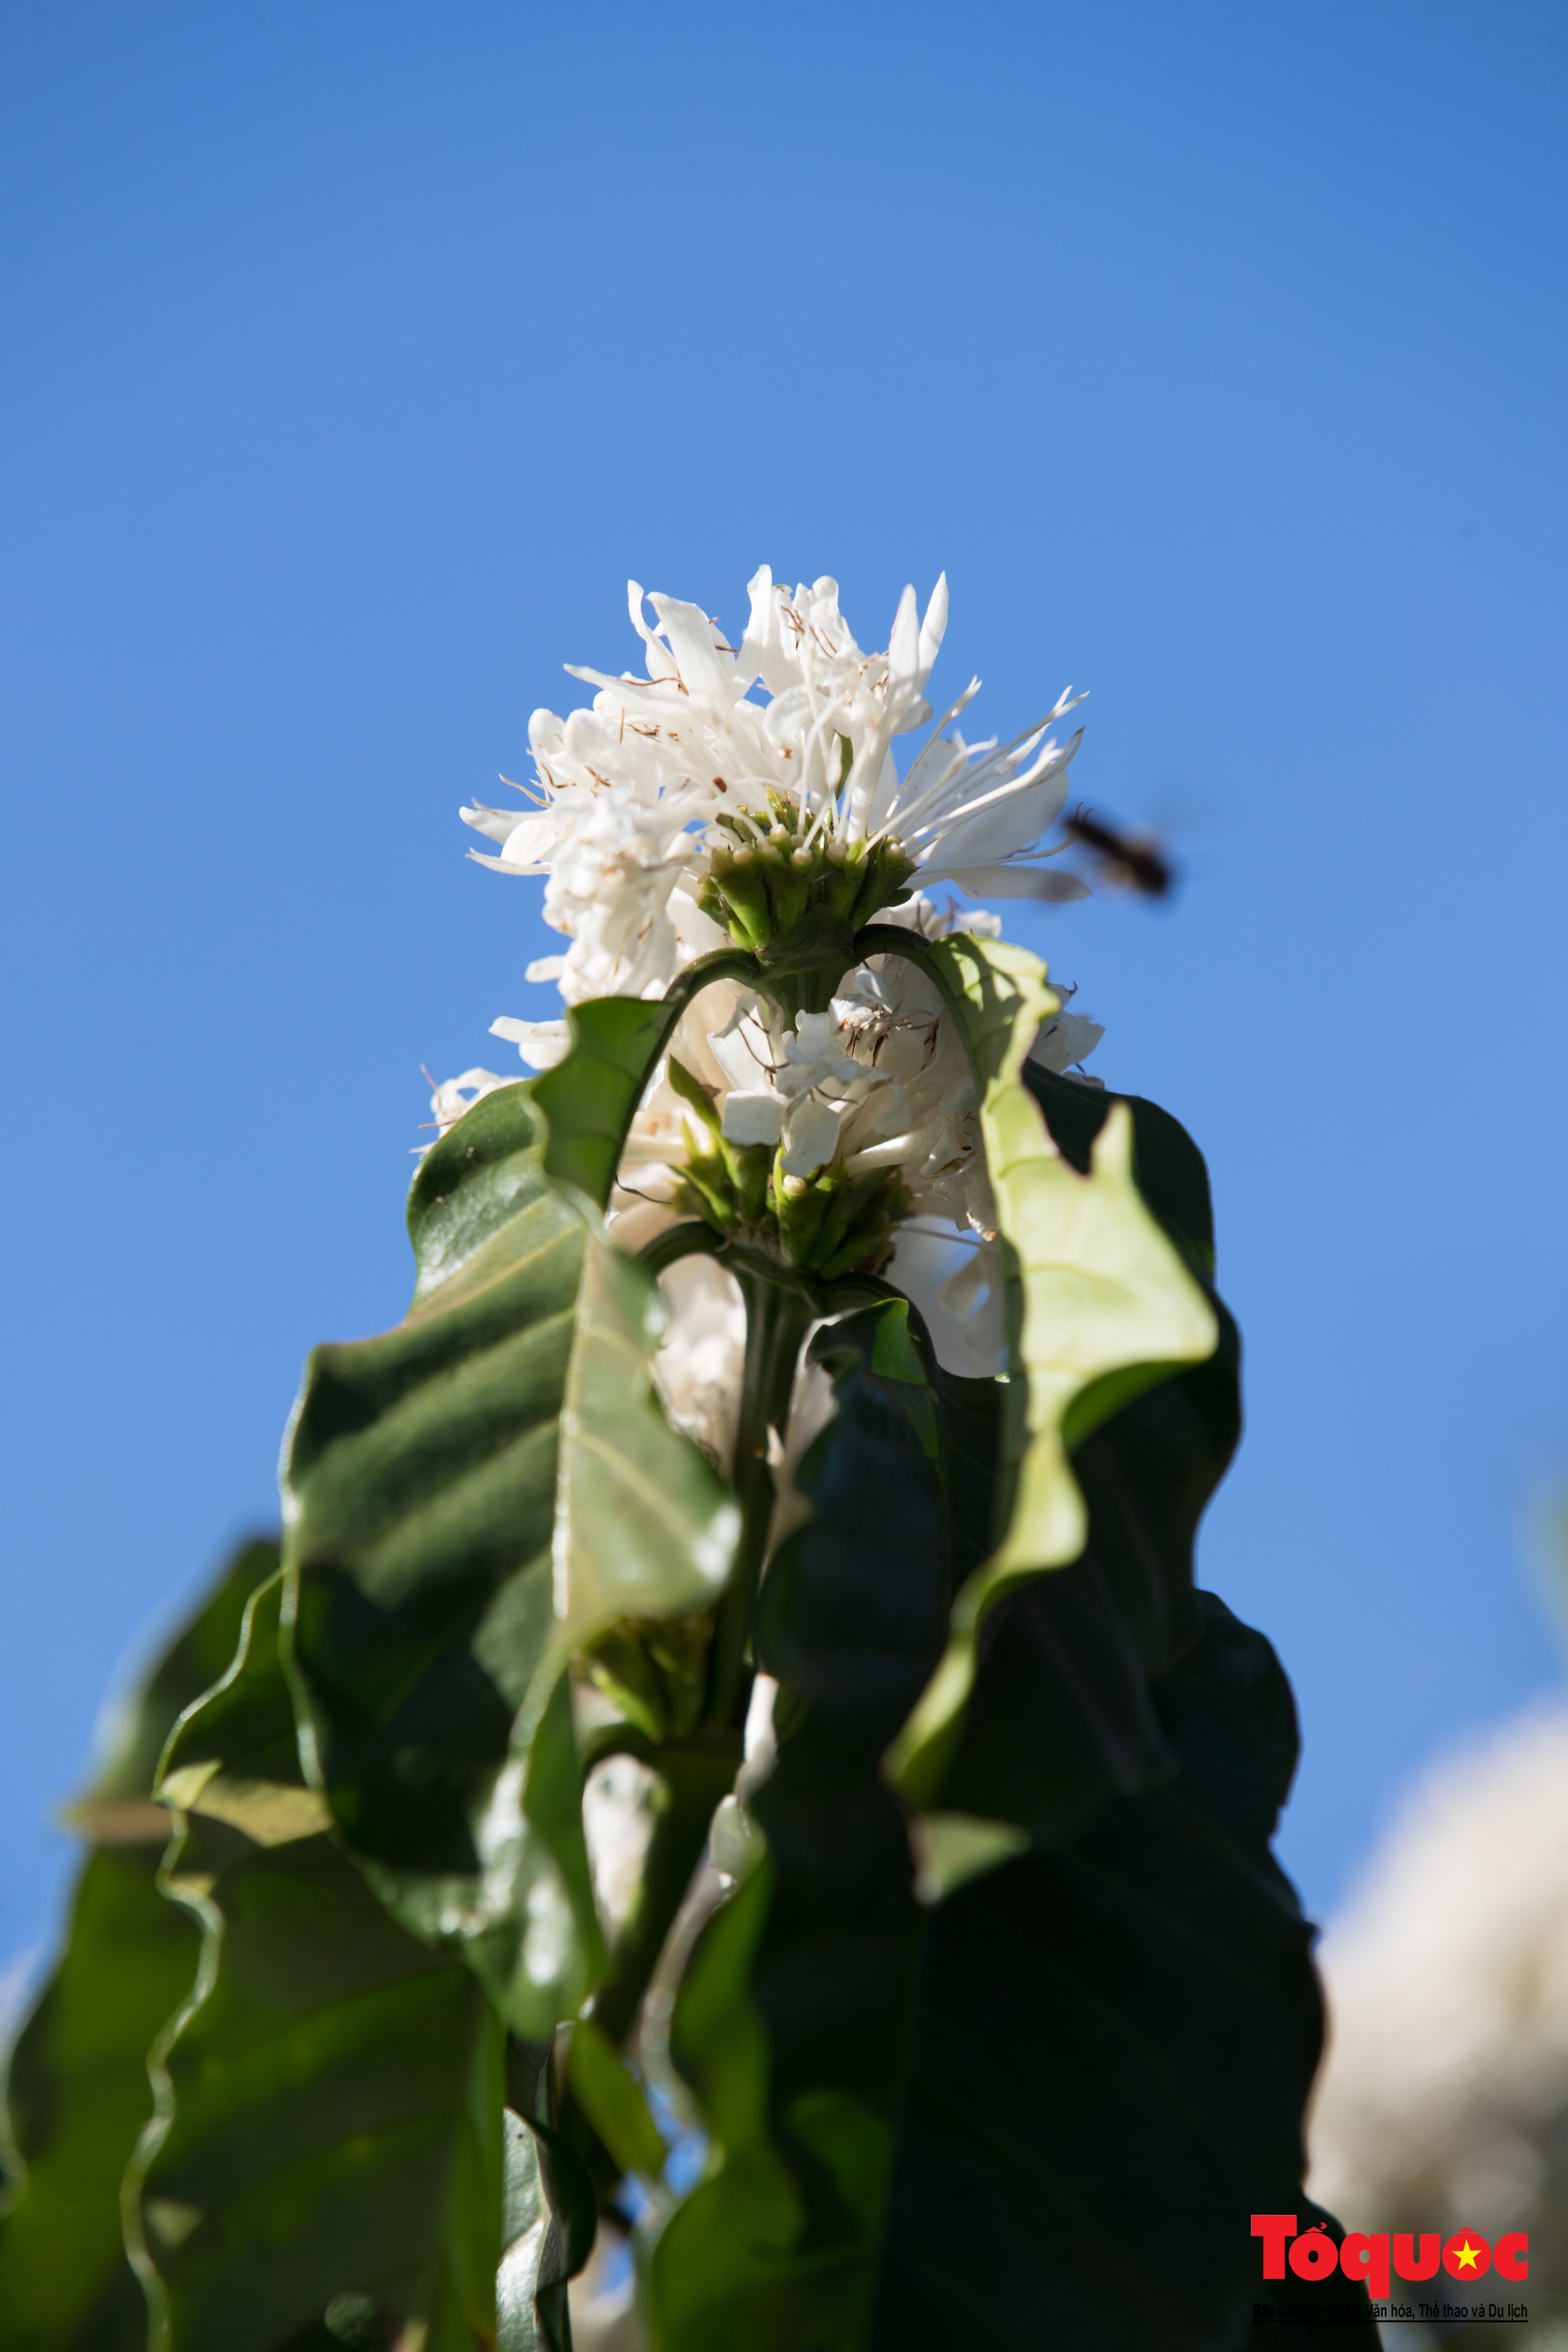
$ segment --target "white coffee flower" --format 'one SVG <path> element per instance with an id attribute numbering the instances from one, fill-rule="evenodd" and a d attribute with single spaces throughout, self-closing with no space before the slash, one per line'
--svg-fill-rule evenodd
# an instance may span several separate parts
<path id="1" fill-rule="evenodd" d="M 473 1067 L 456 1077 L 434 1084 L 431 1098 L 432 1122 L 436 1131 L 429 1143 L 416 1148 L 422 1157 L 434 1142 L 447 1133 L 479 1098 L 512 1081 L 481 1067 Z"/>
<path id="2" fill-rule="evenodd" d="M 925 688 L 946 627 L 945 576 L 920 619 L 913 589 L 904 590 L 886 651 L 863 653 L 839 611 L 837 583 L 826 577 L 787 593 L 763 566 L 749 583 L 750 621 L 737 650 L 697 605 L 654 593 L 655 627 L 646 622 L 641 586 L 629 584 L 630 617 L 644 643 L 647 680 L 573 668 L 596 689 L 590 709 L 533 714 L 529 735 L 536 770 L 532 813 L 466 806 L 463 820 L 498 844 L 500 855 L 472 854 L 500 872 L 546 877 L 544 919 L 572 942 L 554 974 L 568 1004 L 601 994 L 658 995 L 678 969 L 725 937 L 697 906 L 715 855 L 769 838 L 800 862 L 861 845 L 897 844 L 923 885 L 947 879 L 964 891 L 1059 900 L 1086 894 L 1080 879 L 1042 865 L 1041 839 L 1060 814 L 1079 736 L 1059 746 L 1047 730 L 1076 704 L 1065 694 L 1042 723 L 1005 748 L 942 731 L 978 690 L 973 680 L 900 780 L 892 740 L 931 719 Z"/>

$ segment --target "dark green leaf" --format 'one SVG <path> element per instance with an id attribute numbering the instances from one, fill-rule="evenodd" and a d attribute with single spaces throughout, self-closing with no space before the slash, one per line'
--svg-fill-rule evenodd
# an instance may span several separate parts
<path id="1" fill-rule="evenodd" d="M 290 1650 L 311 1725 L 313 1768 L 341 1830 L 400 1920 L 424 1935 L 459 1934 L 513 2026 L 539 2040 L 575 2010 L 604 1963 L 579 1816 L 580 1779 L 563 1674 L 572 1655 L 621 1619 L 678 1616 L 709 1604 L 725 1581 L 737 1516 L 703 1457 L 666 1423 L 647 1374 L 661 1311 L 652 1276 L 611 1247 L 582 1197 L 544 1173 L 542 1126 L 525 1084 L 483 1097 L 427 1156 L 411 1194 L 410 1224 L 419 1267 L 415 1304 L 403 1326 L 374 1340 L 319 1349 L 310 1367 L 285 1468 L 296 1515 L 289 1552 L 296 1604 Z"/>
<path id="2" fill-rule="evenodd" d="M 768 1860 L 706 1933 L 677 2005 L 673 2047 L 701 2097 L 726 2162 L 678 2211 L 657 2252 L 653 2274 L 658 2343 L 675 2352 L 822 2352 L 864 2341 L 894 2137 L 898 2084 L 921 1926 L 902 1812 L 879 1776 L 879 1758 L 942 1651 L 951 1576 L 932 1396 L 903 1300 L 890 1300 L 826 1327 L 813 1347 L 834 1374 L 838 1416 L 810 1450 L 797 1475 L 814 1515 L 779 1550 L 763 1588 L 755 1632 L 760 1662 L 784 1684 L 778 1713 L 789 1725 L 774 1771 L 753 1802 L 768 1840 Z"/>
<path id="3" fill-rule="evenodd" d="M 754 958 L 741 950 L 720 950 L 687 968 L 658 1002 L 616 997 L 591 1000 L 570 1009 L 567 1019 L 572 1049 L 565 1059 L 533 1083 L 531 1091 L 551 1129 L 544 1165 L 552 1175 L 577 1186 L 602 1209 L 607 1203 L 630 1124 L 657 1060 L 680 1016 L 701 989 L 721 979 L 754 982 L 758 968 Z"/>
<path id="4" fill-rule="evenodd" d="M 281 1580 L 273 1580 L 247 1610 L 242 1654 L 206 1702 L 184 1717 L 167 1750 L 164 1788 L 180 1787 L 192 1809 L 166 1884 L 203 1923 L 203 1963 L 195 2002 L 154 2048 L 159 2111 L 136 2166 L 137 2258 L 155 2315 L 154 2352 L 302 2352 L 335 2340 L 390 2346 L 407 2325 L 420 2326 L 425 2352 L 467 2352 L 491 2340 L 502 2210 L 502 2026 L 462 1958 L 410 1935 L 390 1917 L 360 1872 L 319 1829 L 320 1801 L 302 1783 L 278 1637 Z"/>
<path id="5" fill-rule="evenodd" d="M 156 1890 L 162 1842 L 100 1848 L 89 1856 L 76 1891 L 67 1949 L 12 2053 L 8 2085 L 11 2132 L 28 2169 L 26 2183 L 0 2236 L 0 2346 L 4 2352 L 143 2352 L 147 2336 L 146 2301 L 122 2252 L 121 2180 L 153 2105 L 145 2053 L 189 1991 L 196 1973 L 200 1940 L 194 1922 Z"/>
<path id="6" fill-rule="evenodd" d="M 1078 1835 L 1112 1796 L 1153 1788 L 1169 1776 L 1173 1762 L 1148 1685 L 1190 1650 L 1203 1630 L 1193 1579 L 1194 1543 L 1200 1517 L 1231 1455 L 1238 1431 L 1237 1347 L 1234 1323 L 1216 1300 L 1222 1339 L 1215 1356 L 1144 1391 L 1093 1431 L 1071 1457 L 1089 1512 L 1089 1542 L 1078 1562 L 1016 1588 L 994 1612 L 942 1804 L 961 1813 L 1019 1824 L 1038 1847 Z"/>
<path id="7" fill-rule="evenodd" d="M 1113 1802 L 1079 1840 L 992 1871 L 931 1910 L 916 1906 L 894 1819 L 875 1829 L 879 1788 L 858 1774 L 850 1724 L 827 1721 L 826 1691 L 869 1693 L 886 1645 L 873 1616 L 868 1675 L 847 1672 L 838 1624 L 822 1648 L 817 1697 L 791 1720 L 774 1778 L 758 1800 L 772 1856 L 700 1944 L 675 2019 L 676 2045 L 727 2159 L 668 2230 L 654 2266 L 659 2346 L 684 2352 L 742 2344 L 816 2352 L 1022 2352 L 1057 2342 L 1095 2352 L 1226 2352 L 1244 2338 L 1258 2278 L 1249 2213 L 1300 2204 L 1301 2116 L 1321 2036 L 1307 1925 L 1266 1843 L 1295 1759 L 1289 1691 L 1267 1643 L 1205 1595 L 1203 1641 L 1155 1690 L 1162 1731 L 1178 1767 L 1171 1786 Z M 839 1866 L 791 1833 L 803 1790 L 825 1794 L 838 1770 Z M 1361 2321 L 1337 2330 L 1347 2352 L 1372 2352 L 1377 2335 L 1358 2295 Z M 809 1622 L 779 1602 L 804 1644 Z"/>
<path id="8" fill-rule="evenodd" d="M 0 2347 L 6 2352 L 143 2352 L 147 2326 L 145 2299 L 122 2251 L 121 2181 L 153 2102 L 147 2070 L 147 2049 L 190 1992 L 196 1975 L 200 1937 L 189 1915 L 160 1895 L 155 1878 L 170 1830 L 167 1814 L 151 1801 L 154 1766 L 176 1717 L 229 1664 L 247 1596 L 278 1566 L 277 1544 L 259 1540 L 241 1547 L 117 1713 L 111 1738 L 91 1789 L 71 1810 L 72 1822 L 98 1840 L 75 1891 L 66 1949 L 20 2034 L 10 2062 L 7 2092 L 10 2134 L 26 2174 L 0 2238 Z"/>
<path id="9" fill-rule="evenodd" d="M 1266 1843 L 1294 1766 L 1297 1731 L 1289 1689 L 1268 1643 L 1205 1595 L 1205 1636 L 1188 1660 L 1156 1685 L 1156 1704 L 1181 1771 L 1170 1788 L 1115 1803 L 1083 1838 L 1058 1854 L 1025 1858 L 965 1888 L 931 1916 L 922 1958 L 874 2345 L 966 2344 L 980 2352 L 1047 2340 L 1099 2347 L 1225 2347 L 1243 2338 L 1258 2274 L 1248 2214 L 1300 2203 L 1301 2114 L 1321 2044 L 1321 2015 L 1305 1921 Z M 1348 2349 L 1377 2343 L 1363 2295 L 1348 2296 L 1364 2317 L 1336 2334 Z M 956 2210 L 968 2217 L 962 2240 L 943 2225 Z"/>

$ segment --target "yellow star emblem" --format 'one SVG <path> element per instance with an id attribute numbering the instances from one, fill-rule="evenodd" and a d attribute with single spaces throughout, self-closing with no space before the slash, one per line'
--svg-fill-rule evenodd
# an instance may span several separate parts
<path id="1" fill-rule="evenodd" d="M 1471 2245 L 1467 2236 L 1458 2251 L 1458 2259 L 1460 2271 L 1473 2270 L 1478 2259 L 1479 2249 Z"/>

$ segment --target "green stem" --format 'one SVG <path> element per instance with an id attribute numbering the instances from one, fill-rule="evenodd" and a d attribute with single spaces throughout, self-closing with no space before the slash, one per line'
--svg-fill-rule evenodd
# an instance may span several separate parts
<path id="1" fill-rule="evenodd" d="M 595 1995 L 593 2014 L 601 2030 L 618 2047 L 630 2031 L 665 1943 L 687 1894 L 705 1845 L 715 1808 L 732 1787 L 742 1753 L 738 1731 L 659 1744 L 649 1758 L 662 1785 L 662 1800 L 650 1837 L 637 1905 L 617 1942 L 609 1975 Z"/>
<path id="2" fill-rule="evenodd" d="M 745 1655 L 753 1602 L 763 1569 L 775 1498 L 774 1482 L 768 1458 L 770 1429 L 784 1435 L 799 1350 L 816 1309 L 798 1283 L 776 1281 L 730 1258 L 746 1306 L 747 1329 L 732 1481 L 742 1515 L 741 1533 L 730 1580 L 719 1604 L 710 1660 L 707 1721 L 711 1726 L 740 1726 L 749 1695 L 750 1675 Z"/>

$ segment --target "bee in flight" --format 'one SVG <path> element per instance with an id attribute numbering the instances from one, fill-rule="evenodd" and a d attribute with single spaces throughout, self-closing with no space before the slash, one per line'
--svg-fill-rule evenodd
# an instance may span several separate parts
<path id="1" fill-rule="evenodd" d="M 1154 834 L 1123 831 L 1096 816 L 1085 803 L 1062 820 L 1067 835 L 1095 856 L 1105 881 L 1155 899 L 1169 897 L 1175 880 L 1175 868 L 1163 853 Z"/>

